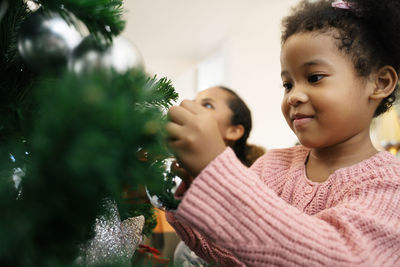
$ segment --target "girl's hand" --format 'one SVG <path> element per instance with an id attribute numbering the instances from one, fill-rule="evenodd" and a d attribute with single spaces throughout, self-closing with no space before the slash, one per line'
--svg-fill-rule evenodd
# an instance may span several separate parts
<path id="1" fill-rule="evenodd" d="M 173 173 L 182 179 L 182 181 L 179 185 L 175 192 L 174 197 L 177 199 L 181 200 L 183 197 L 186 191 L 190 186 L 193 180 L 193 177 L 191 176 L 181 167 L 179 165 L 176 161 L 174 161 L 171 166 L 171 172 Z"/>
<path id="2" fill-rule="evenodd" d="M 171 172 L 177 176 L 182 179 L 183 182 L 189 186 L 192 182 L 193 181 L 193 177 L 190 175 L 188 173 L 185 169 L 181 167 L 177 161 L 173 161 L 171 165 Z"/>
<path id="3" fill-rule="evenodd" d="M 174 106 L 170 108 L 168 114 L 170 121 L 165 127 L 169 136 L 169 144 L 173 151 L 180 165 L 193 177 L 197 176 L 205 166 L 221 153 L 225 150 L 226 146 L 220 132 L 216 121 L 208 111 L 208 110 L 197 103 L 185 99 L 179 106 Z"/>

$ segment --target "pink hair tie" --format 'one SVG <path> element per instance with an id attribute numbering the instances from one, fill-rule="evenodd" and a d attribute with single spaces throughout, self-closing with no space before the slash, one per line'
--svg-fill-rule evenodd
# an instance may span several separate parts
<path id="1" fill-rule="evenodd" d="M 353 4 L 348 2 L 346 2 L 342 0 L 337 0 L 331 3 L 332 7 L 342 9 L 346 9 L 348 10 L 352 8 Z"/>

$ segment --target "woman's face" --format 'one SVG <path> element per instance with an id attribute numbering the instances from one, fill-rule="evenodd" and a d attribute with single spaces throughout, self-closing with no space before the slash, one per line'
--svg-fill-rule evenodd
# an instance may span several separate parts
<path id="1" fill-rule="evenodd" d="M 226 142 L 228 137 L 230 127 L 232 127 L 231 121 L 233 113 L 229 107 L 228 102 L 231 96 L 229 93 L 222 89 L 217 87 L 213 87 L 199 92 L 194 101 L 209 110 L 209 111 L 215 119 L 217 121 L 220 132 Z"/>

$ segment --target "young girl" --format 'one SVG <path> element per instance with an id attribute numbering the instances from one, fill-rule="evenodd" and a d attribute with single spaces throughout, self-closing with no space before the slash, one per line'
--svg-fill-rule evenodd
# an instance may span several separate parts
<path id="1" fill-rule="evenodd" d="M 182 238 L 198 255 L 221 266 L 258 266 L 269 265 L 292 266 L 296 265 L 315 266 L 400 266 L 400 161 L 389 153 L 376 151 L 370 139 L 369 128 L 372 118 L 386 111 L 394 101 L 400 67 L 400 32 L 397 28 L 400 18 L 400 1 L 388 1 L 355 0 L 350 2 L 321 0 L 311 2 L 303 1 L 283 23 L 281 64 L 284 93 L 282 111 L 290 127 L 297 136 L 302 146 L 269 151 L 249 168 L 242 165 L 230 148 L 226 147 L 218 132 L 216 123 L 202 107 L 191 101 L 183 101 L 181 105 L 170 109 L 169 114 L 171 122 L 166 126 L 170 136 L 170 144 L 182 166 L 195 177 L 176 212 L 168 214 L 168 218 Z"/>
<path id="2" fill-rule="evenodd" d="M 248 144 L 247 142 L 252 126 L 251 112 L 243 100 L 232 90 L 226 87 L 220 86 L 209 88 L 200 92 L 196 97 L 195 102 L 206 108 L 216 121 L 220 132 L 226 145 L 230 146 L 240 161 L 247 166 L 251 166 L 258 157 L 265 153 L 265 149 L 258 146 Z M 181 241 L 176 248 L 174 256 L 174 265 L 187 267 L 192 266 L 207 266 L 206 262 L 197 256 Z M 181 192 L 186 190 L 187 185 L 183 182 L 178 189 L 176 196 L 179 196 Z M 178 174 L 185 175 L 184 171 L 175 166 L 175 170 Z"/>

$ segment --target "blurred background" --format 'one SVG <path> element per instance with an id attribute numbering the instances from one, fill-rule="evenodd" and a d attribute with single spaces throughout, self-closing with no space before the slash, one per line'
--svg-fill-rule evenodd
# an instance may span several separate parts
<path id="1" fill-rule="evenodd" d="M 147 72 L 155 74 L 160 77 L 167 76 L 172 82 L 180 96 L 179 102 L 183 99 L 192 99 L 199 91 L 215 85 L 223 85 L 231 88 L 240 94 L 251 109 L 253 117 L 253 130 L 250 137 L 249 142 L 263 146 L 269 149 L 274 148 L 293 146 L 297 139 L 287 125 L 280 111 L 280 106 L 283 90 L 281 85 L 279 56 L 280 52 L 280 20 L 298 0 L 282 0 L 278 1 L 264 0 L 220 0 L 216 1 L 208 0 L 199 1 L 191 0 L 130 0 L 125 2 L 126 17 L 127 23 L 123 35 L 136 45 L 144 59 Z"/>
<path id="2" fill-rule="evenodd" d="M 143 56 L 147 72 L 161 77 L 165 76 L 170 79 L 180 96 L 178 103 L 184 99 L 193 99 L 198 92 L 212 86 L 221 85 L 229 87 L 237 92 L 251 108 L 253 120 L 253 129 L 248 142 L 270 149 L 294 146 L 298 139 L 291 131 L 281 113 L 280 107 L 283 91 L 280 75 L 280 40 L 281 20 L 299 0 L 204 0 L 200 1 L 190 0 L 130 0 L 125 3 L 127 25 L 122 35 L 135 44 Z M 387 150 L 398 156 L 400 145 L 399 106 L 373 122 L 371 132 L 374 144 L 380 150 Z M 161 255 L 172 260 L 174 249 L 179 239 L 166 221 L 162 212 L 158 212 L 156 228 L 148 244 L 161 250 Z"/>
<path id="3" fill-rule="evenodd" d="M 219 85 L 227 86 L 238 92 L 251 109 L 253 118 L 253 129 L 248 142 L 263 146 L 268 149 L 292 146 L 297 142 L 297 138 L 288 127 L 279 108 L 283 92 L 280 77 L 280 38 L 281 20 L 299 0 L 220 0 L 216 1 L 210 0 L 197 1 L 193 0 L 129 0 L 124 3 L 126 12 L 125 16 L 127 23 L 123 35 L 135 44 L 143 56 L 147 72 L 171 79 L 180 97 L 179 102 L 184 99 L 193 99 L 197 92 L 212 86 Z M 399 105 L 394 110 L 374 121 L 371 130 L 371 136 L 376 147 L 381 150 L 385 149 L 398 155 L 400 146 Z"/>

